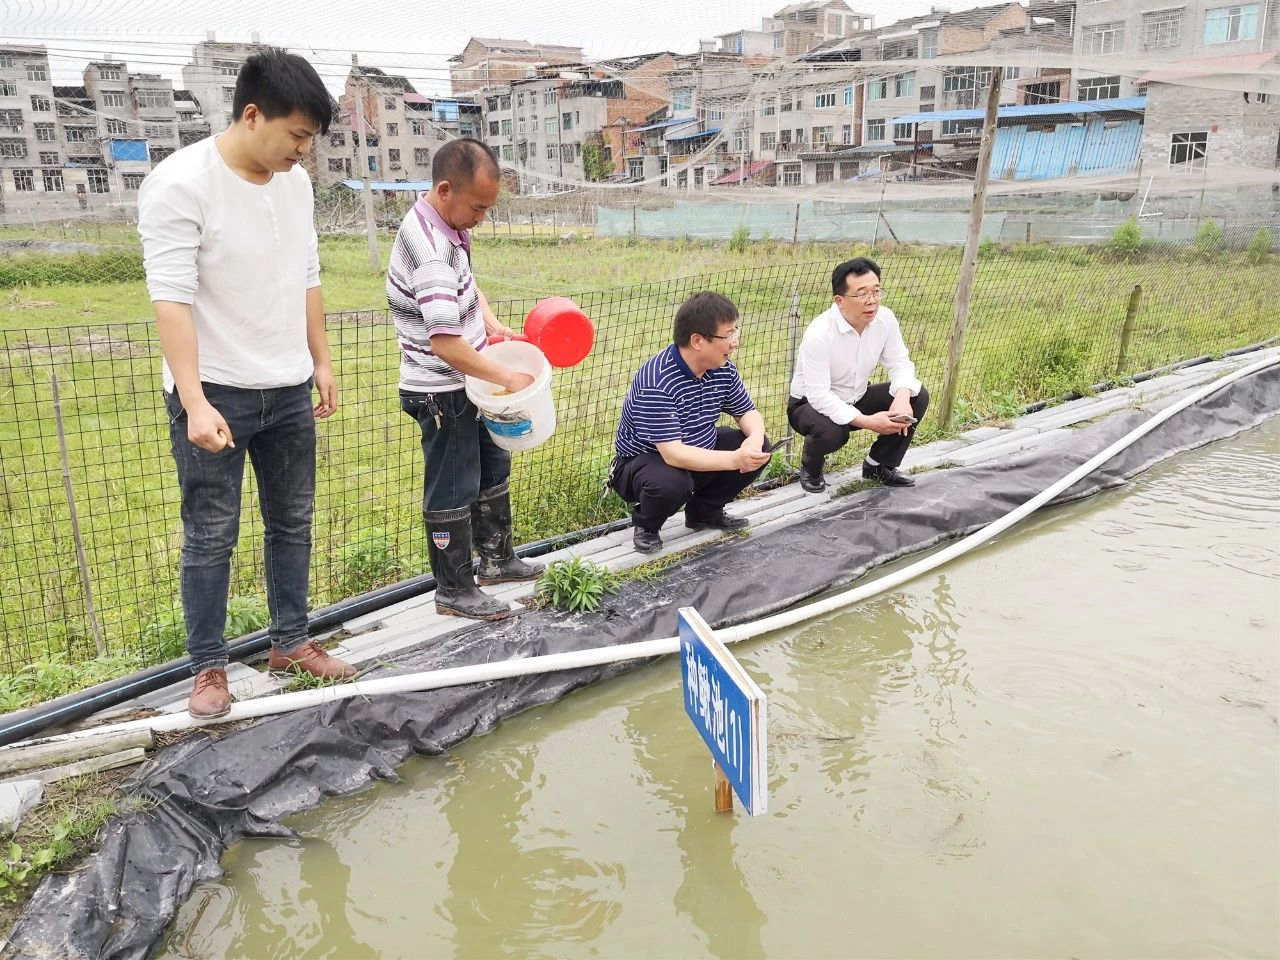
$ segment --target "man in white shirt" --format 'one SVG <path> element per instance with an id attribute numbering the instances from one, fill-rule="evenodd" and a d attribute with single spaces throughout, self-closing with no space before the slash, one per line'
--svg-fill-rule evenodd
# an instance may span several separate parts
<path id="1" fill-rule="evenodd" d="M 188 706 L 193 717 L 217 717 L 231 708 L 226 676 L 228 651 L 224 636 L 231 558 L 238 536 L 241 490 L 246 452 L 255 469 L 264 524 L 264 567 L 270 617 L 271 669 L 296 668 L 321 677 L 344 678 L 355 674 L 351 666 L 327 654 L 308 636 L 307 599 L 315 477 L 315 420 L 332 415 L 338 398 L 326 336 L 310 178 L 299 163 L 331 121 L 331 98 L 314 69 L 303 58 L 272 48 L 247 58 L 238 75 L 233 102 L 234 121 L 225 132 L 183 148 L 159 164 L 143 183 L 138 200 L 146 275 L 164 358 L 164 396 L 182 500 L 181 596 L 195 684 Z"/>
<path id="2" fill-rule="evenodd" d="M 881 303 L 880 267 L 869 258 L 856 258 L 837 265 L 832 275 L 833 306 L 816 318 L 806 330 L 799 349 L 788 404 L 788 418 L 794 430 L 806 438 L 802 455 L 800 484 L 806 491 L 816 493 L 826 488 L 822 467 L 826 456 L 843 447 L 854 429 L 867 429 L 878 435 L 862 467 L 862 476 L 890 486 L 914 486 L 914 479 L 898 470 L 910 444 L 916 426 L 928 407 L 928 393 L 918 380 L 895 314 Z M 890 377 L 888 383 L 869 384 L 870 375 L 882 363 Z"/>

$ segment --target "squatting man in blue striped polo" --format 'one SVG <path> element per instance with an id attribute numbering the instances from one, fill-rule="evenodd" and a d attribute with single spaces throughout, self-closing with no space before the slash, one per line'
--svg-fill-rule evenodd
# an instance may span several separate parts
<path id="1" fill-rule="evenodd" d="M 769 461 L 764 421 L 754 405 L 730 356 L 738 345 L 738 309 L 728 298 L 710 291 L 692 295 L 676 312 L 673 344 L 646 362 L 635 376 L 625 400 L 615 440 L 616 454 L 609 483 L 632 508 L 634 548 L 643 555 L 661 550 L 660 527 L 683 506 L 686 525 L 692 529 L 740 530 L 749 522 L 726 514 L 724 507 L 749 486 Z M 716 427 L 721 413 L 731 414 L 740 429 Z"/>

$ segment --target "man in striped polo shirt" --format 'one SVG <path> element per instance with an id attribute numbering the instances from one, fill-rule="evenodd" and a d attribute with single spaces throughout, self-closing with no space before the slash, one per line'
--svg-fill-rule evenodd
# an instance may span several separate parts
<path id="1" fill-rule="evenodd" d="M 665 521 L 684 505 L 686 525 L 693 529 L 740 530 L 748 521 L 728 515 L 723 508 L 752 483 L 771 457 L 763 451 L 766 440 L 763 418 L 754 405 L 730 356 L 738 344 L 738 310 L 728 298 L 711 291 L 692 295 L 676 312 L 673 344 L 649 360 L 635 376 L 625 401 L 615 441 L 616 456 L 610 483 L 623 500 L 633 505 L 633 544 L 638 553 L 655 553 L 663 547 L 659 532 Z M 721 413 L 733 415 L 740 429 L 716 427 Z"/>
<path id="2" fill-rule="evenodd" d="M 515 335 L 495 318 L 471 271 L 469 230 L 479 225 L 499 194 L 500 169 L 490 148 L 478 140 L 462 137 L 438 149 L 432 162 L 432 190 L 420 197 L 401 223 L 390 259 L 386 291 L 401 350 L 399 391 L 403 411 L 420 425 L 425 463 L 423 507 L 430 564 L 436 579 L 435 607 L 438 613 L 487 620 L 505 619 L 512 613 L 509 605 L 478 590 L 472 556 L 473 543 L 480 556 L 479 584 L 536 579 L 541 570 L 514 557 L 509 491 L 510 455 L 493 442 L 463 388 L 467 374 L 498 385 L 514 393 L 532 384 L 533 378 L 490 359 L 483 353 L 488 337 Z"/>

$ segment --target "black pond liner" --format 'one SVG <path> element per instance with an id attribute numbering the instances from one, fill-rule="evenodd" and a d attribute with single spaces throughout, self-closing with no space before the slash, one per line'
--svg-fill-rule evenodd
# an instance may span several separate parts
<path id="1" fill-rule="evenodd" d="M 290 837 L 281 819 L 318 804 L 325 797 L 353 792 L 376 780 L 394 780 L 397 766 L 414 753 L 436 755 L 528 708 L 557 700 L 574 690 L 643 665 L 632 662 L 426 692 L 351 699 L 193 737 L 156 753 L 130 783 L 159 805 L 113 819 L 102 830 L 99 849 L 73 872 L 45 878 L 12 931 L 9 956 L 24 958 L 144 958 L 197 882 L 218 878 L 223 849 L 243 837 Z M 692 604 L 715 626 L 750 621 L 857 579 L 873 567 L 978 529 L 1023 503 L 1150 416 L 1135 409 L 1073 432 L 1061 442 L 995 464 L 922 473 L 914 490 L 876 489 L 833 502 L 823 514 L 751 539 L 731 540 L 666 572 L 657 582 L 628 582 L 600 613 L 568 617 L 551 611 L 531 611 L 504 623 L 470 626 L 396 658 L 395 672 L 417 671 L 631 642 L 675 633 L 675 607 Z M 1112 488 L 1171 455 L 1239 433 L 1280 412 L 1279 364 L 1242 379 L 1171 419 L 1058 498 L 1061 503 Z"/>

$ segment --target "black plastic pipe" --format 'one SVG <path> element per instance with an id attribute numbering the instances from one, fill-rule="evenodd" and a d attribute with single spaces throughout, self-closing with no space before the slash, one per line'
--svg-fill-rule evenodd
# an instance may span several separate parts
<path id="1" fill-rule="evenodd" d="M 191 657 L 185 656 L 41 704 L 34 707 L 0 716 L 0 745 L 8 745 L 31 738 L 53 726 L 72 722 L 183 680 L 191 675 Z M 372 591 L 314 611 L 308 618 L 308 634 L 313 635 L 338 627 L 344 622 L 420 595 L 435 587 L 435 578 L 430 575 L 422 575 Z M 632 524 L 628 518 L 526 544 L 515 552 L 522 557 L 536 557 L 584 540 L 625 529 Z M 231 660 L 244 660 L 265 652 L 270 646 L 267 630 L 261 630 L 228 643 Z"/>

